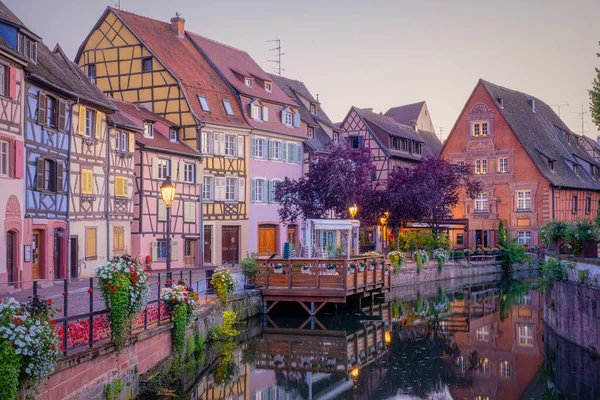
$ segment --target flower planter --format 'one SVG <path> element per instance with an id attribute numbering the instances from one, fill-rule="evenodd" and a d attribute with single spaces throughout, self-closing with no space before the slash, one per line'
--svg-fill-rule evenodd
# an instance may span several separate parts
<path id="1" fill-rule="evenodd" d="M 304 269 L 306 268 L 302 268 L 301 271 L 302 274 L 310 274 L 311 272 L 310 273 L 310 268 Z"/>
<path id="2" fill-rule="evenodd" d="M 283 270 L 283 268 L 274 268 L 273 272 L 276 274 L 282 274 Z"/>
<path id="3" fill-rule="evenodd" d="M 348 275 L 353 275 L 355 273 L 355 269 L 349 269 L 348 271 Z"/>
<path id="4" fill-rule="evenodd" d="M 582 253 L 583 257 L 590 258 L 597 258 L 598 256 L 598 245 L 597 241 L 593 240 L 584 240 L 582 244 Z"/>

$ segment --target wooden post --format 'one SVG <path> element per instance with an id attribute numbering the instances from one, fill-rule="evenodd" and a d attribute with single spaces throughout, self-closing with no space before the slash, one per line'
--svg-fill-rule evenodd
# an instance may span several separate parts
<path id="1" fill-rule="evenodd" d="M 316 262 L 316 269 L 317 273 L 316 280 L 316 288 L 319 289 L 320 287 L 320 260 L 317 259 Z"/>
<path id="2" fill-rule="evenodd" d="M 288 269 L 287 267 L 288 273 L 288 288 L 291 289 L 292 287 L 292 267 L 291 260 L 288 260 Z"/>

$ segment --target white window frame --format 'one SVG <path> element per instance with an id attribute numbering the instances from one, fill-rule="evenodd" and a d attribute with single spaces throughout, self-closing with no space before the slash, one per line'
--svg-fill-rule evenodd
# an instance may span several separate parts
<path id="1" fill-rule="evenodd" d="M 96 111 L 88 108 L 86 108 L 85 111 L 86 115 L 85 116 L 85 126 L 84 135 L 89 138 L 93 138 L 95 134 L 96 121 L 97 115 L 96 116 Z"/>
<path id="2" fill-rule="evenodd" d="M 171 128 L 169 131 L 170 141 L 175 143 L 178 142 L 178 133 L 176 129 Z"/>
<path id="3" fill-rule="evenodd" d="M 238 183 L 238 179 L 236 177 L 228 176 L 226 177 L 225 178 L 225 201 L 238 201 L 237 194 L 238 191 L 237 187 Z M 231 188 L 233 188 L 233 191 L 230 191 Z"/>
<path id="4" fill-rule="evenodd" d="M 284 117 L 285 125 L 288 126 L 292 126 L 294 121 L 294 114 L 289 112 L 284 112 Z"/>
<path id="5" fill-rule="evenodd" d="M 202 111 L 206 112 L 210 112 L 210 108 L 208 104 L 208 102 L 206 96 L 202 95 L 198 95 L 198 100 L 200 104 Z"/>
<path id="6" fill-rule="evenodd" d="M 258 158 L 264 159 L 265 157 L 265 151 L 266 143 L 267 143 L 266 139 L 258 138 L 254 140 L 256 140 L 256 148 L 255 157 Z"/>
<path id="7" fill-rule="evenodd" d="M 516 192 L 517 204 L 517 211 L 530 211 L 531 209 L 531 205 L 532 195 L 531 190 L 520 190 Z"/>
<path id="8" fill-rule="evenodd" d="M 0 140 L 0 176 L 5 177 L 10 177 L 10 142 L 4 140 Z"/>
<path id="9" fill-rule="evenodd" d="M 475 165 L 475 172 L 478 176 L 479 175 L 487 174 L 487 159 L 477 159 Z"/>
<path id="10" fill-rule="evenodd" d="M 310 113 L 312 114 L 316 114 L 317 110 L 317 105 L 315 103 L 311 103 L 310 106 Z"/>
<path id="11" fill-rule="evenodd" d="M 267 180 L 263 178 L 256 178 L 255 181 L 255 188 L 256 188 L 254 197 L 253 202 L 258 203 L 266 203 L 267 199 L 263 198 L 265 197 L 266 188 L 267 184 Z M 260 191 L 259 189 L 259 182 L 260 184 Z"/>
<path id="12" fill-rule="evenodd" d="M 274 160 L 281 160 L 282 158 L 282 146 L 283 146 L 282 142 L 278 141 L 272 141 L 272 155 L 271 159 Z"/>
<path id="13" fill-rule="evenodd" d="M 314 138 L 315 136 L 315 128 L 310 126 L 308 128 L 308 137 L 310 138 Z"/>
<path id="14" fill-rule="evenodd" d="M 163 159 L 159 158 L 158 161 L 158 179 L 166 179 L 166 178 L 171 176 L 171 160 L 167 159 Z"/>
<path id="15" fill-rule="evenodd" d="M 188 162 L 184 163 L 184 182 L 190 184 L 195 184 L 196 182 L 195 176 L 196 172 L 196 165 L 192 163 L 186 163 Z"/>
<path id="16" fill-rule="evenodd" d="M 507 157 L 503 157 L 505 158 L 499 158 L 498 161 L 498 172 L 501 173 L 508 173 L 509 171 L 509 162 Z"/>
<path id="17" fill-rule="evenodd" d="M 265 83 L 265 90 L 270 93 L 272 92 L 272 83 L 267 81 Z"/>
<path id="18" fill-rule="evenodd" d="M 209 175 L 209 176 L 205 175 L 203 180 L 202 197 L 204 201 L 213 201 L 214 199 L 214 177 Z"/>
<path id="19" fill-rule="evenodd" d="M 524 346 L 533 346 L 534 334 L 533 326 L 528 324 L 519 324 L 518 329 L 519 345 Z"/>
<path id="20" fill-rule="evenodd" d="M 489 122 L 487 121 L 474 121 L 476 122 L 472 122 L 471 135 L 474 137 L 480 137 L 489 136 Z M 485 135 L 484 133 L 485 130 Z"/>
<path id="21" fill-rule="evenodd" d="M 129 134 L 126 132 L 121 131 L 117 131 L 115 137 L 116 140 L 115 145 L 115 149 L 121 152 L 128 152 L 129 150 Z"/>
<path id="22" fill-rule="evenodd" d="M 456 165 L 459 166 L 463 166 L 465 165 L 465 161 L 461 161 L 463 160 L 459 161 L 456 161 Z"/>
<path id="23" fill-rule="evenodd" d="M 481 341 L 488 342 L 490 339 L 490 327 L 489 325 L 485 325 L 476 329 L 476 339 L 477 341 Z"/>
<path id="24" fill-rule="evenodd" d="M 502 361 L 504 362 L 500 362 L 500 372 L 501 378 L 510 378 L 511 376 L 511 366 L 510 362 L 506 361 Z"/>
<path id="25" fill-rule="evenodd" d="M 9 68 L 4 65 L 0 65 L 0 95 L 4 96 L 8 96 L 9 89 L 7 84 L 8 82 L 8 69 Z"/>
<path id="26" fill-rule="evenodd" d="M 214 134 L 211 132 L 202 132 L 202 154 L 213 154 L 214 150 Z"/>
<path id="27" fill-rule="evenodd" d="M 157 261 L 165 261 L 168 247 L 168 240 L 166 239 L 157 239 L 157 243 L 156 250 Z M 161 251 L 161 247 L 164 247 L 164 257 L 161 257 L 162 252 Z"/>
<path id="28" fill-rule="evenodd" d="M 245 85 L 248 87 L 252 88 L 253 86 L 253 79 L 249 77 L 245 77 L 244 82 L 245 80 Z"/>
<path id="29" fill-rule="evenodd" d="M 262 107 L 261 107 L 257 105 L 253 105 L 253 119 L 260 121 L 264 120 L 263 119 L 263 112 Z"/>
<path id="30" fill-rule="evenodd" d="M 144 126 L 144 136 L 147 138 L 154 138 L 154 128 L 153 124 L 149 123 L 145 123 Z"/>
<path id="31" fill-rule="evenodd" d="M 488 193 L 483 192 L 485 193 L 477 193 L 475 196 L 475 212 L 478 213 L 484 213 L 488 212 L 489 208 L 488 197 Z"/>
<path id="32" fill-rule="evenodd" d="M 234 135 L 225 135 L 225 156 L 237 156 L 236 151 L 236 145 L 237 137 Z"/>
<path id="33" fill-rule="evenodd" d="M 526 245 L 531 246 L 531 231 L 518 231 L 517 234 L 517 243 L 520 245 Z"/>

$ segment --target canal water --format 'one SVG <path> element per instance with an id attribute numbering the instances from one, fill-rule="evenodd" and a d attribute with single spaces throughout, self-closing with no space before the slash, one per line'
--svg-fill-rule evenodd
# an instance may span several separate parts
<path id="1" fill-rule="evenodd" d="M 537 289 L 535 278 L 520 280 L 505 278 L 481 282 L 437 283 L 398 289 L 386 299 L 380 299 L 371 304 L 364 302 L 345 309 L 332 310 L 315 318 L 290 317 L 287 309 L 252 322 L 245 328 L 255 335 L 234 349 L 228 360 L 217 361 L 189 384 L 186 397 L 193 399 L 248 399 L 252 400 L 307 399 L 436 399 L 500 400 L 525 399 L 600 399 L 600 361 L 590 353 L 564 341 L 543 326 L 543 296 Z"/>

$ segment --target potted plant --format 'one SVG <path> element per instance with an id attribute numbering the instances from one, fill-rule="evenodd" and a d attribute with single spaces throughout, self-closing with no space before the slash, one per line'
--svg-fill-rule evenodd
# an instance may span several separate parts
<path id="1" fill-rule="evenodd" d="M 356 272 L 357 264 L 355 263 L 350 263 L 348 266 L 348 273 L 349 275 L 354 274 L 355 270 Z"/>
<path id="2" fill-rule="evenodd" d="M 473 253 L 473 250 L 468 248 L 464 250 L 464 253 L 466 257 L 468 263 L 469 261 L 470 263 L 470 259 Z"/>
<path id="3" fill-rule="evenodd" d="M 434 251 L 432 257 L 438 261 L 439 272 L 440 271 L 442 271 L 449 257 L 448 256 L 448 252 L 443 249 L 439 248 L 435 250 Z"/>
<path id="4" fill-rule="evenodd" d="M 423 266 L 428 265 L 427 264 L 429 260 L 429 255 L 427 251 L 422 249 L 416 251 L 413 255 L 417 268 L 417 272 L 420 272 L 423 267 Z"/>
<path id="5" fill-rule="evenodd" d="M 253 289 L 256 287 L 255 282 L 256 276 L 258 272 L 261 265 L 257 260 L 257 253 L 252 253 L 242 260 L 240 264 L 243 273 L 246 279 L 246 284 L 244 285 L 244 289 Z"/>
<path id="6" fill-rule="evenodd" d="M 487 255 L 492 255 L 493 253 L 493 252 L 492 248 L 485 248 L 484 253 Z"/>
<path id="7" fill-rule="evenodd" d="M 309 274 L 311 273 L 310 270 L 311 267 L 310 264 L 294 264 L 291 266 L 296 267 L 300 267 L 301 269 L 301 273 L 304 274 Z"/>
<path id="8" fill-rule="evenodd" d="M 374 270 L 377 265 L 377 261 L 376 260 L 372 260 L 369 267 L 369 270 Z"/>
<path id="9" fill-rule="evenodd" d="M 328 263 L 326 268 L 327 270 L 327 274 L 329 275 L 333 275 L 337 273 L 336 270 L 336 265 L 334 264 L 330 264 Z"/>
<path id="10" fill-rule="evenodd" d="M 282 274 L 283 272 L 283 270 L 284 264 L 278 263 L 274 265 L 274 273 L 278 274 Z"/>
<path id="11" fill-rule="evenodd" d="M 366 267 L 366 263 L 361 261 L 360 263 L 359 261 L 359 272 L 363 272 L 364 271 Z"/>

